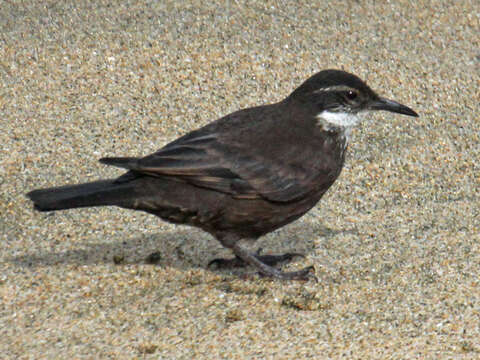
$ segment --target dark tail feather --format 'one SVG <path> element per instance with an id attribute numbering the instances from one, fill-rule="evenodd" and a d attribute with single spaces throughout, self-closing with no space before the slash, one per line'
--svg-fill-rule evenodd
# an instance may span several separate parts
<path id="1" fill-rule="evenodd" d="M 132 185 L 128 183 L 118 184 L 113 180 L 101 180 L 99 181 L 82 184 L 34 190 L 26 195 L 34 202 L 35 209 L 42 211 L 50 211 L 84 207 L 102 206 L 111 205 L 120 205 L 128 199 L 126 195 L 132 192 Z"/>
<path id="2" fill-rule="evenodd" d="M 105 157 L 107 158 L 102 158 L 98 161 L 104 164 L 105 164 L 127 169 L 134 169 L 136 166 L 138 158 L 132 157 Z"/>

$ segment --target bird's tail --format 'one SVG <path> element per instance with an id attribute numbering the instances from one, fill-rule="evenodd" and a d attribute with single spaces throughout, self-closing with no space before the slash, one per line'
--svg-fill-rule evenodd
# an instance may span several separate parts
<path id="1" fill-rule="evenodd" d="M 128 193 L 133 193 L 133 188 L 131 184 L 127 183 L 116 183 L 115 180 L 101 180 L 93 182 L 75 185 L 71 185 L 35 190 L 28 193 L 27 195 L 34 203 L 35 210 L 44 211 L 51 211 L 69 209 L 73 208 L 114 205 L 122 206 L 122 203 L 128 199 Z"/>

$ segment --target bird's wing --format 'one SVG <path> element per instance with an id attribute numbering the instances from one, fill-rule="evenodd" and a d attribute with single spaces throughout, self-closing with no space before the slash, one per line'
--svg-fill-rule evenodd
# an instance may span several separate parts
<path id="1" fill-rule="evenodd" d="M 263 197 L 273 201 L 286 202 L 300 198 L 308 194 L 312 189 L 308 184 L 308 180 L 301 171 L 291 169 L 283 164 L 276 164 L 261 158 L 262 155 L 226 141 L 222 142 L 221 137 L 214 133 L 207 133 L 200 131 L 194 131 L 174 141 L 155 153 L 140 159 L 134 158 L 107 158 L 100 160 L 104 163 L 129 169 L 136 173 L 143 173 L 152 176 L 174 176 L 197 186 L 206 188 L 230 194 L 238 198 L 254 199 Z"/>

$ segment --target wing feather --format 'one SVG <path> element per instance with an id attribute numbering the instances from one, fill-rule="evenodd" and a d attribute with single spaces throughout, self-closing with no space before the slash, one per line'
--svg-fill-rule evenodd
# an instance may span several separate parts
<path id="1" fill-rule="evenodd" d="M 289 202 L 306 196 L 318 186 L 328 188 L 338 175 L 339 171 L 335 170 L 328 164 L 322 164 L 322 158 L 313 158 L 316 148 L 322 143 L 308 144 L 306 140 L 311 134 L 300 133 L 295 128 L 281 129 L 277 127 L 258 128 L 262 126 L 272 126 L 262 122 L 250 123 L 262 118 L 271 119 L 278 116 L 278 112 L 270 113 L 275 107 L 268 106 L 255 108 L 263 114 L 259 117 L 257 112 L 254 117 L 250 109 L 235 113 L 188 134 L 168 144 L 158 151 L 143 158 L 131 160 L 123 160 L 119 158 L 102 159 L 102 162 L 127 168 L 136 173 L 143 173 L 152 176 L 174 176 L 197 186 L 229 194 L 235 197 L 248 199 L 263 198 L 279 202 Z M 281 141 L 289 141 L 292 146 L 281 146 Z M 249 148 L 244 145 L 249 143 L 256 145 Z M 295 135 L 296 139 L 287 138 Z"/>

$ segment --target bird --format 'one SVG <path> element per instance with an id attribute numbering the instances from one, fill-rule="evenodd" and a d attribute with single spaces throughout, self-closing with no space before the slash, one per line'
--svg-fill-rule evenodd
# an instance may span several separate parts
<path id="1" fill-rule="evenodd" d="M 294 271 L 282 271 L 277 264 L 298 254 L 265 255 L 249 250 L 257 239 L 298 219 L 314 207 L 339 176 L 343 167 L 352 128 L 360 122 L 365 112 L 383 110 L 418 118 L 416 111 L 400 103 L 380 96 L 357 76 L 342 70 L 329 69 L 318 72 L 309 78 L 284 99 L 276 103 L 252 107 L 236 111 L 188 133 L 167 144 L 155 152 L 144 157 L 106 157 L 99 159 L 101 163 L 125 169 L 125 173 L 116 178 L 80 184 L 33 190 L 27 194 L 38 211 L 53 211 L 84 207 L 111 206 L 142 211 L 152 214 L 170 223 L 188 225 L 199 228 L 210 234 L 235 255 L 233 259 L 216 259 L 211 262 L 223 266 L 236 265 L 251 266 L 262 276 L 285 280 L 307 280 L 312 278 L 313 266 Z"/>

